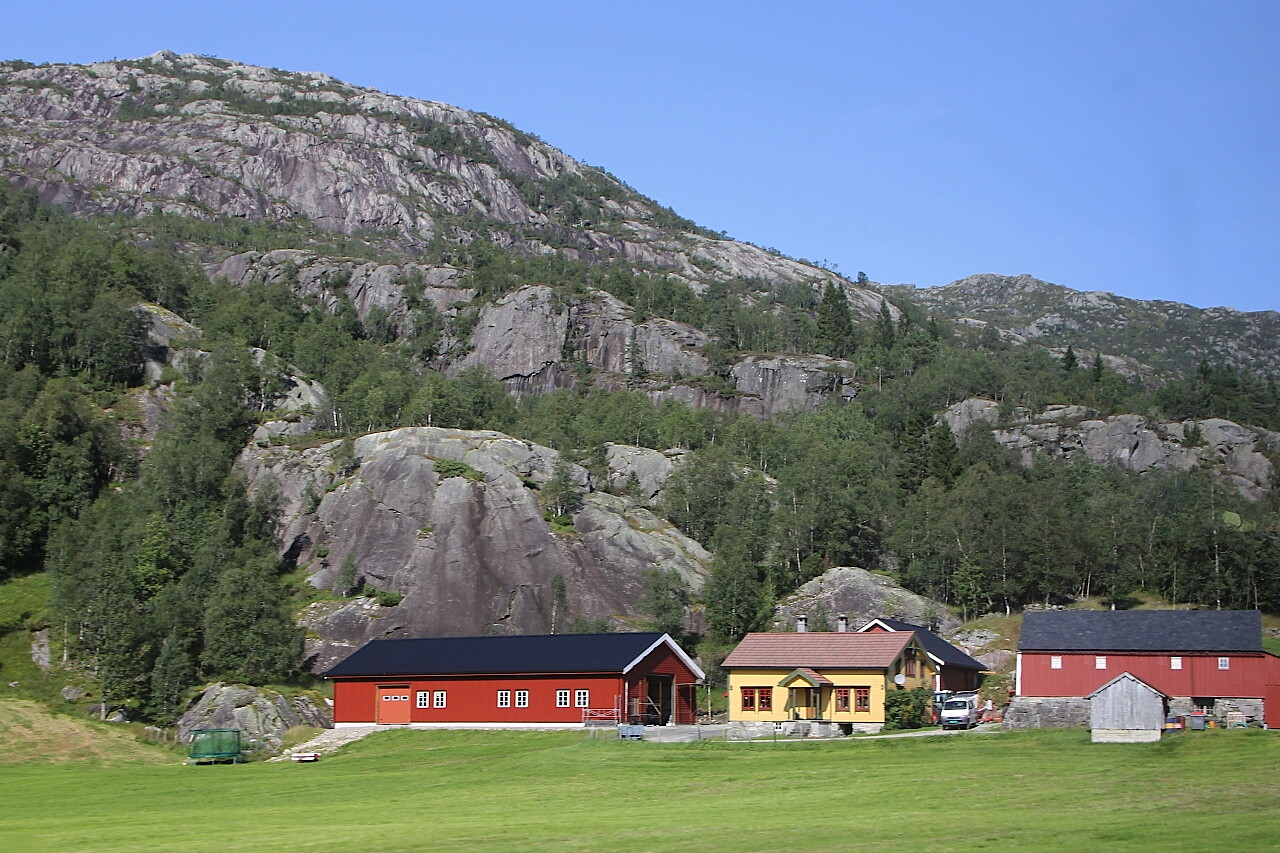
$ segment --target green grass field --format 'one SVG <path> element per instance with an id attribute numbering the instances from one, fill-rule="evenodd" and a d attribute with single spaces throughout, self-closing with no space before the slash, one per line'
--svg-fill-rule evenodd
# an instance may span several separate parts
<path id="1" fill-rule="evenodd" d="M 414 850 L 633 851 L 915 850 L 1263 850 L 1280 845 L 1280 737 L 1274 733 L 1218 731 L 1185 733 L 1153 745 L 1091 745 L 1083 729 L 931 738 L 826 742 L 658 744 L 584 738 L 580 733 L 390 731 L 377 734 L 315 764 L 267 763 L 211 766 L 154 765 L 126 759 L 54 764 L 37 757 L 0 767 L 0 849 L 18 851 L 410 851 Z"/>

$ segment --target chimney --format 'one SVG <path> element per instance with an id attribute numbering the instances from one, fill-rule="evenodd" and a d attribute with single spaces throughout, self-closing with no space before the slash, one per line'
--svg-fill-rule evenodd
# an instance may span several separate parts
<path id="1" fill-rule="evenodd" d="M 796 618 L 796 633 L 802 633 L 807 632 L 807 615 L 798 615 Z"/>
<path id="2" fill-rule="evenodd" d="M 848 618 L 846 614 L 839 614 L 837 620 L 837 632 L 844 633 L 848 631 Z"/>

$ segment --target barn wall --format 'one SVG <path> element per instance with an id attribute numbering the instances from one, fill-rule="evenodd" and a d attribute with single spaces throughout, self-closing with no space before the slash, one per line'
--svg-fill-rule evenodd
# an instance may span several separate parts
<path id="1" fill-rule="evenodd" d="M 1129 672 L 1161 692 L 1173 696 L 1262 698 L 1266 683 L 1266 665 L 1263 654 L 1225 654 L 1230 660 L 1230 670 L 1222 671 L 1217 668 L 1218 654 L 1182 654 L 1183 670 L 1171 670 L 1169 654 L 1106 653 L 1107 667 L 1103 670 L 1095 669 L 1095 653 L 1062 652 L 1062 670 L 1053 670 L 1050 666 L 1051 653 L 1024 651 L 1021 655 L 1021 675 L 1018 686 L 1019 696 L 1063 697 L 1087 695 L 1121 673 Z"/>
<path id="2" fill-rule="evenodd" d="M 532 675 L 509 675 L 417 677 L 394 679 L 334 679 L 334 723 L 371 723 L 375 721 L 377 684 L 408 684 L 411 697 L 410 722 L 415 723 L 527 723 L 582 724 L 584 708 L 575 706 L 575 690 L 584 689 L 590 690 L 588 707 L 592 709 L 610 709 L 622 701 L 623 679 L 617 674 Z M 433 694 L 440 690 L 445 691 L 446 708 L 433 708 L 433 698 L 429 696 L 426 709 L 418 707 L 417 695 L 421 690 Z M 515 708 L 515 693 L 519 690 L 529 690 L 529 708 Z M 556 707 L 556 692 L 563 689 L 570 690 L 570 707 Z M 499 708 L 497 702 L 499 690 L 511 691 L 511 707 Z"/>

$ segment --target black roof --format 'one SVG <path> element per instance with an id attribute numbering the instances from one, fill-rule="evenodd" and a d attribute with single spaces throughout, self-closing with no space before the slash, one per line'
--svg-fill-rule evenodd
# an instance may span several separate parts
<path id="1" fill-rule="evenodd" d="M 1018 649 L 1026 651 L 1045 651 L 1256 652 L 1262 651 L 1260 611 L 1189 611 L 1185 610 L 1145 611 L 1071 611 L 1028 612 L 1024 615 Z"/>
<path id="2" fill-rule="evenodd" d="M 325 676 L 394 676 L 464 674 L 551 673 L 620 673 L 667 635 L 659 632 L 635 633 L 521 635 L 373 640 L 330 669 Z"/>
<path id="3" fill-rule="evenodd" d="M 895 631 L 914 631 L 926 651 L 945 665 L 964 669 L 985 670 L 985 665 L 970 656 L 941 637 L 924 627 L 893 619 L 879 618 L 879 622 Z"/>

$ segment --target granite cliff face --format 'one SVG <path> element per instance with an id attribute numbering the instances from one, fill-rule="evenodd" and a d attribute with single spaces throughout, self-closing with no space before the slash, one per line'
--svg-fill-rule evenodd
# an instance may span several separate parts
<path id="1" fill-rule="evenodd" d="M 981 423 L 989 426 L 1000 445 L 1019 451 L 1025 464 L 1030 465 L 1038 453 L 1063 458 L 1082 456 L 1100 464 L 1114 464 L 1139 473 L 1151 470 L 1189 470 L 1198 466 L 1208 466 L 1245 497 L 1258 501 L 1273 487 L 1273 466 L 1268 454 L 1280 452 L 1280 433 L 1244 426 L 1222 419 L 1158 423 L 1140 415 L 1126 414 L 1100 418 L 1097 413 L 1079 406 L 1052 406 L 1037 414 L 1020 408 L 1002 419 L 999 405 L 992 400 L 970 399 L 950 406 L 942 416 L 957 436 Z"/>
<path id="2" fill-rule="evenodd" d="M 413 253 L 425 249 L 434 236 L 465 237 L 485 230 L 497 244 L 537 254 L 556 252 L 587 262 L 614 260 L 680 277 L 698 289 L 713 281 L 735 278 L 757 280 L 762 286 L 848 284 L 829 271 L 703 230 L 599 171 L 496 118 L 441 103 L 394 96 L 345 84 L 325 74 L 289 72 L 164 51 L 143 59 L 72 65 L 0 64 L 0 160 L 8 180 L 37 189 L 44 200 L 81 212 L 178 213 L 197 218 L 233 217 L 291 223 L 330 234 L 359 235 L 387 248 Z M 879 307 L 879 295 L 850 286 L 853 311 L 870 317 Z"/>
<path id="3" fill-rule="evenodd" d="M 572 617 L 605 618 L 623 626 L 634 618 L 644 572 L 653 568 L 676 571 L 693 590 L 701 588 L 711 556 L 698 544 L 636 502 L 601 491 L 582 467 L 571 466 L 571 478 L 583 492 L 583 507 L 573 515 L 573 532 L 553 532 L 538 501 L 539 490 L 551 479 L 557 452 L 495 432 L 453 430 L 423 427 L 374 434 L 355 439 L 345 457 L 342 441 L 301 449 L 255 444 L 245 450 L 239 463 L 253 490 L 276 489 L 282 501 L 286 558 L 307 568 L 309 582 L 324 590 L 348 585 L 403 595 L 399 604 L 384 607 L 369 597 L 318 602 L 304 613 L 304 622 L 314 635 L 307 650 L 319 671 L 369 639 L 381 636 L 473 635 L 496 632 L 533 633 L 566 628 Z M 612 465 L 624 482 L 631 470 L 657 488 L 649 451 L 614 447 Z M 466 468 L 437 469 L 445 461 L 465 464 Z M 344 564 L 350 564 L 352 575 L 340 581 Z"/>

